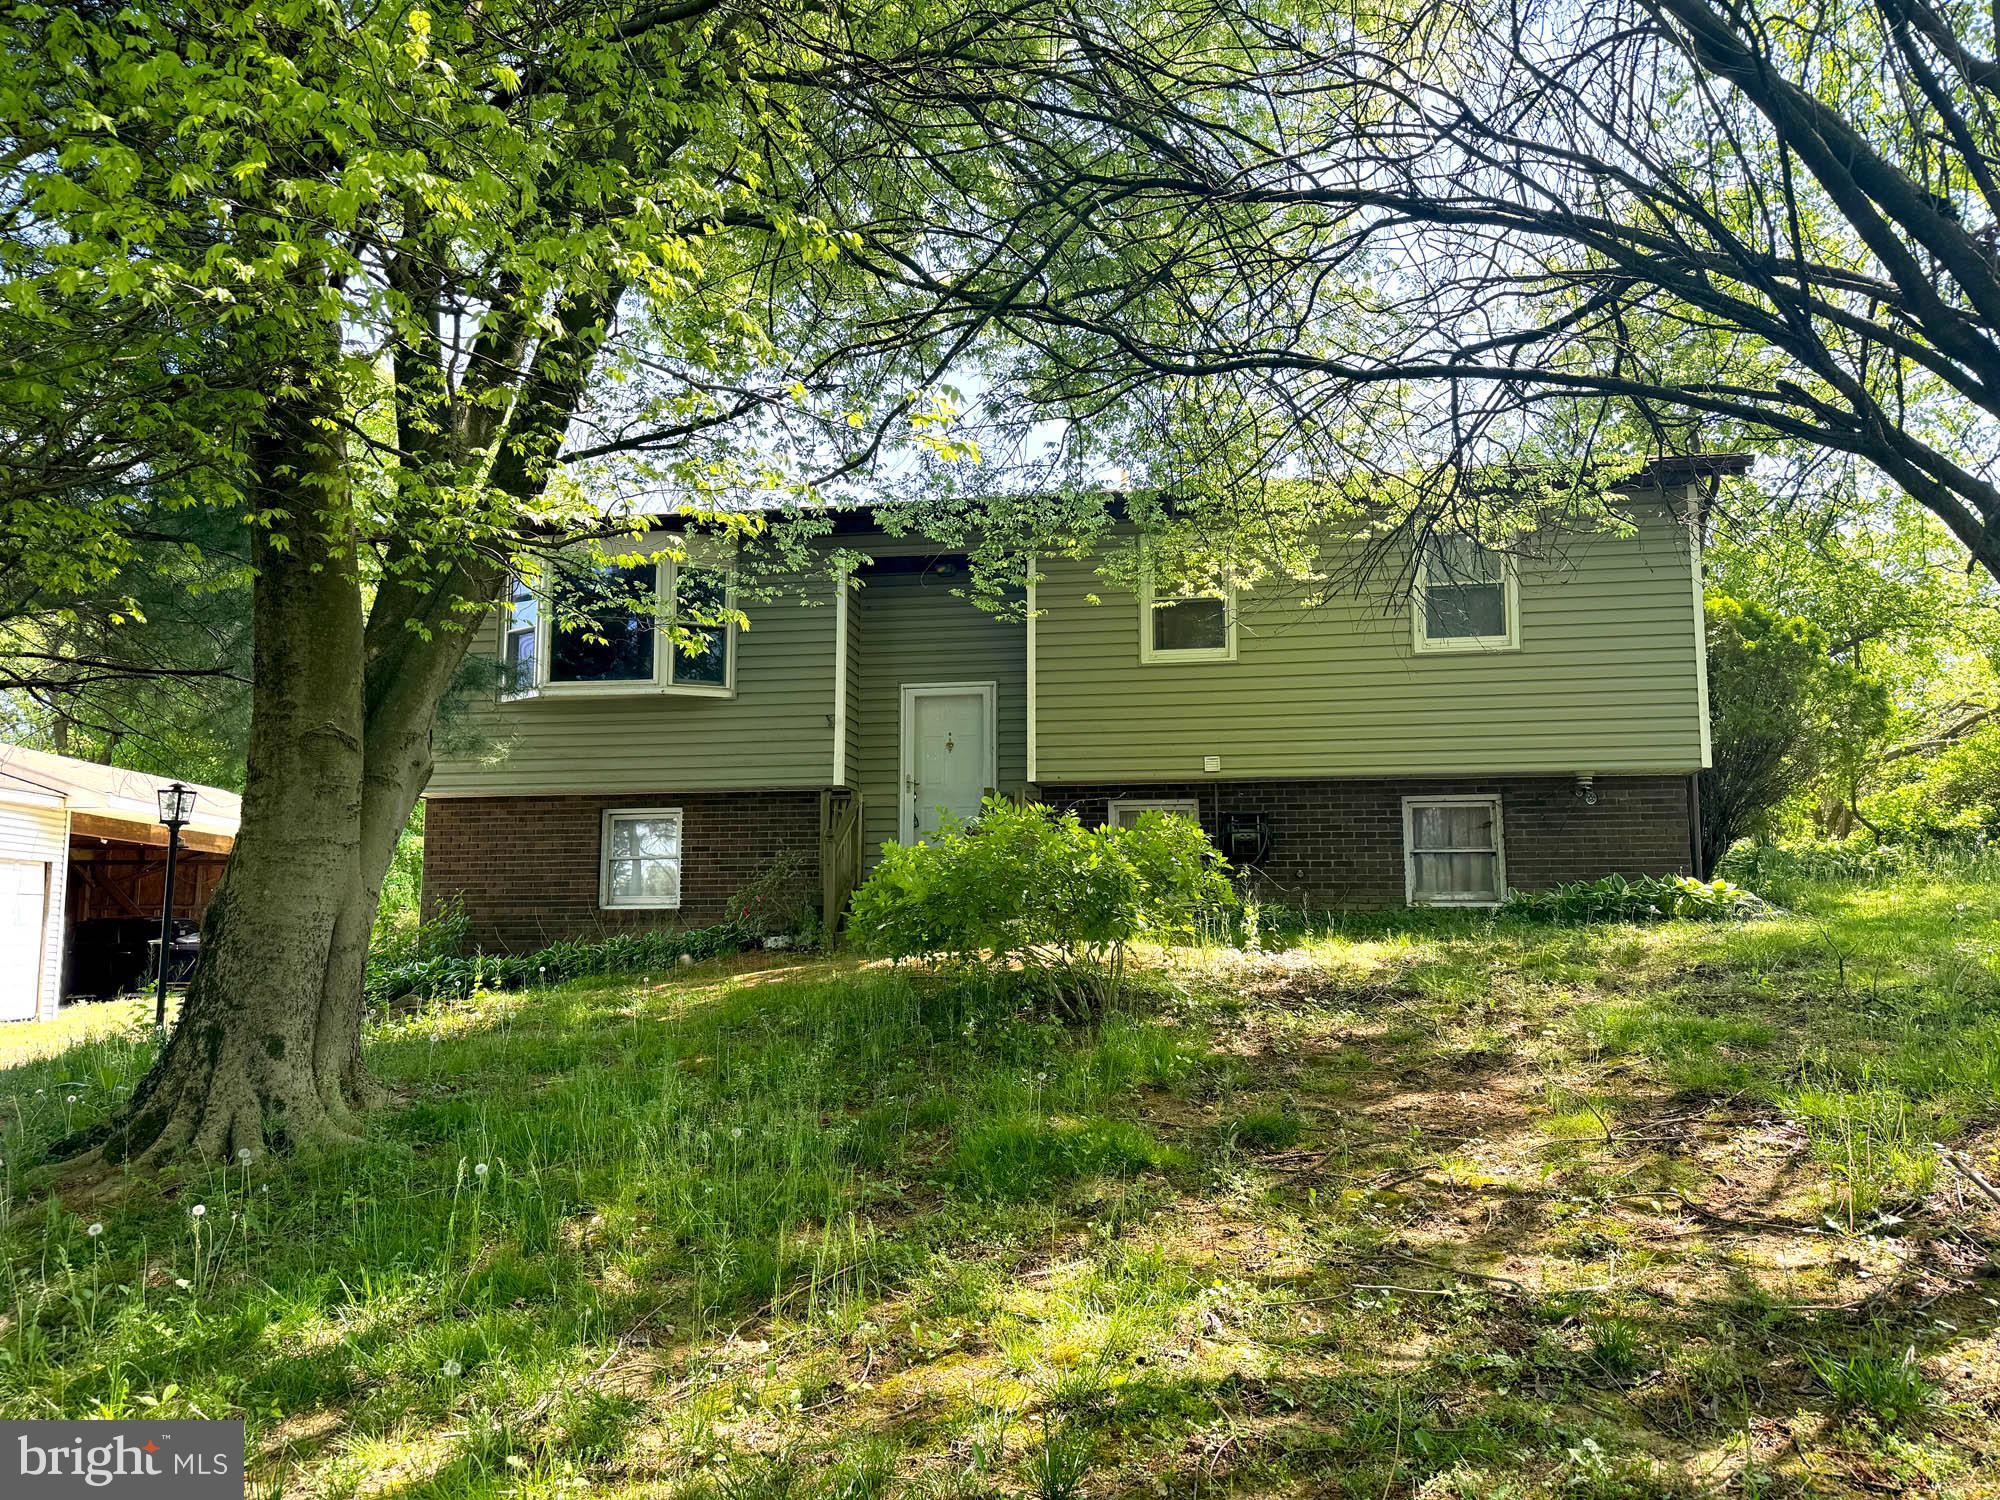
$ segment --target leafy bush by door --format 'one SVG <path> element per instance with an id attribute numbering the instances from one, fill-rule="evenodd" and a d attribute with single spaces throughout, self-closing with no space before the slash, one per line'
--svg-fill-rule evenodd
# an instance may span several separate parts
<path id="1" fill-rule="evenodd" d="M 1127 947 L 1134 942 L 1172 944 L 1192 940 L 1202 919 L 1235 908 L 1236 898 L 1223 861 L 1197 822 L 1182 816 L 1150 811 L 1129 827 L 1086 829 L 1074 813 L 989 799 L 975 819 L 913 846 L 886 845 L 877 868 L 853 898 L 849 933 L 864 949 L 888 955 L 1021 968 L 1055 1003 L 1077 1015 L 1098 1013 L 1123 984 Z"/>

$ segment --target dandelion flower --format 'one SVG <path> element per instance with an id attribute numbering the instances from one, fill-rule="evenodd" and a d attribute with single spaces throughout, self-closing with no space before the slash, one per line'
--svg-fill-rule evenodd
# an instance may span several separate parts
<path id="1" fill-rule="evenodd" d="M 442 1375 L 448 1379 L 456 1379 L 462 1375 L 463 1368 L 460 1362 L 454 1358 L 447 1358 L 440 1367 Z"/>
<path id="2" fill-rule="evenodd" d="M 743 1138 L 745 1132 L 743 1127 L 738 1126 L 732 1129 L 731 1134 L 732 1139 L 739 1140 Z"/>
<path id="3" fill-rule="evenodd" d="M 104 1225 L 100 1222 L 92 1222 L 87 1228 L 86 1232 L 88 1236 L 95 1238 L 101 1236 L 104 1230 Z"/>
<path id="4" fill-rule="evenodd" d="M 487 1176 L 490 1170 L 488 1163 L 482 1161 L 476 1164 L 473 1169 L 476 1177 L 483 1178 Z"/>
<path id="5" fill-rule="evenodd" d="M 238 1160 L 246 1164 L 252 1160 L 252 1151 L 247 1147 L 243 1147 L 238 1149 L 237 1156 Z"/>
<path id="6" fill-rule="evenodd" d="M 70 1094 L 66 1096 L 65 1102 L 72 1105 L 78 1102 L 78 1096 L 74 1094 Z"/>
<path id="7" fill-rule="evenodd" d="M 204 1216 L 206 1212 L 204 1204 L 196 1203 L 189 1210 L 191 1217 L 198 1219 Z"/>

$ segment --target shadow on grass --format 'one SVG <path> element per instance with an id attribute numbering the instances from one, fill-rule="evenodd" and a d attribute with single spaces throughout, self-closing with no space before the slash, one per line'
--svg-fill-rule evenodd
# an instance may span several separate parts
<path id="1" fill-rule="evenodd" d="M 933 983 L 907 970 L 749 967 L 509 994 L 397 1018 L 371 1037 L 370 1062 L 406 1099 L 355 1151 L 34 1192 L 8 1204 L 0 1402 L 12 1415 L 246 1414 L 262 1483 L 328 1494 L 464 1495 L 587 1487 L 727 1496 L 1128 1492 L 1677 1494 L 1737 1472 L 1832 1493 L 1976 1471 L 1990 1458 L 1992 1382 L 1952 1385 L 1943 1371 L 1993 1334 L 1970 1227 L 1921 1195 L 1890 1154 L 1895 1117 L 1865 1104 L 1883 1058 L 1927 1121 L 1976 1118 L 1976 1057 L 1920 1073 L 1907 1060 L 1947 1017 L 1974 1031 L 1995 1013 L 1992 966 L 1952 969 L 1957 894 L 1903 904 L 1861 901 L 1776 928 L 1550 931 L 1457 921 L 1345 939 L 1300 955 L 1197 960 L 1091 1034 L 1021 1014 L 994 985 Z M 27 1151 L 57 1073 L 95 1068 L 106 1103 L 144 1067 L 145 1044 L 96 1042 L 101 1050 L 0 1073 Z"/>

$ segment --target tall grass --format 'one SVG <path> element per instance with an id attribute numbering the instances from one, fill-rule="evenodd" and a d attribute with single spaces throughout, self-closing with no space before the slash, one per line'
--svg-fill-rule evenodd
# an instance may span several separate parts
<path id="1" fill-rule="evenodd" d="M 1650 1454 L 1685 1438 L 1695 1473 L 1750 1423 L 1810 1408 L 1886 1435 L 1869 1461 L 1949 1467 L 1977 1439 L 1937 1437 L 1954 1418 L 1920 1326 L 1838 1315 L 1805 1325 L 1836 1255 L 1860 1255 L 1943 1186 L 1931 1146 L 2000 1116 L 2000 897 L 1990 885 L 1932 877 L 1813 885 L 1782 914 L 1746 923 L 1557 928 L 1469 916 L 1368 919 L 1278 959 L 1218 949 L 1183 956 L 1098 1027 L 1064 1026 L 1024 1006 L 1002 978 L 942 985 L 905 970 L 753 958 L 440 1001 L 371 1026 L 369 1062 L 399 1096 L 355 1149 L 166 1171 L 67 1178 L 35 1163 L 50 1141 L 106 1116 L 149 1064 L 154 1044 L 137 1008 L 88 1007 L 0 1074 L 0 1411 L 17 1417 L 244 1415 L 261 1487 L 316 1494 L 553 1495 L 586 1489 L 712 1497 L 1260 1492 L 1604 1495 L 1665 1493 L 1619 1433 L 1645 1425 Z M 1752 1215 L 1802 1227 L 1779 1274 L 1753 1264 L 1750 1241 L 1677 1216 L 1675 1192 L 1709 1193 L 1698 1151 L 1671 1137 L 1692 1118 L 1737 1131 L 1721 1160 L 1783 1152 L 1788 1174 Z M 1641 1195 L 1669 1222 L 1649 1241 L 1634 1221 Z"/>

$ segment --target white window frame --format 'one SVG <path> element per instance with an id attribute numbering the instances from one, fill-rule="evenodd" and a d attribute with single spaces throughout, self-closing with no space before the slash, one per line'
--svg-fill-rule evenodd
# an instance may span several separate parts
<path id="1" fill-rule="evenodd" d="M 725 678 L 723 684 L 682 683 L 675 679 L 678 663 L 687 658 L 669 639 L 666 643 L 666 670 L 662 690 L 678 694 L 733 698 L 735 691 L 738 630 L 732 620 L 719 626 L 725 633 Z M 689 559 L 686 563 L 664 560 L 659 564 L 667 606 L 661 620 L 670 630 L 678 611 L 678 587 L 683 568 L 726 573 L 723 600 L 725 610 L 736 609 L 736 593 L 733 569 Z"/>
<path id="2" fill-rule="evenodd" d="M 501 604 L 500 635 L 500 658 L 502 679 L 499 696 L 502 703 L 536 698 L 540 688 L 542 642 L 545 629 L 546 602 L 540 589 L 516 573 L 509 573 L 505 586 L 506 593 Z M 535 611 L 535 622 L 528 630 L 534 636 L 534 648 L 528 667 L 529 682 L 508 689 L 505 674 L 511 669 L 514 659 L 512 644 L 515 635 L 523 632 L 516 624 L 514 590 L 517 582 L 524 584 Z"/>
<path id="3" fill-rule="evenodd" d="M 1144 666 L 1233 661 L 1237 659 L 1238 619 L 1237 591 L 1234 585 L 1225 585 L 1220 592 L 1166 596 L 1163 603 L 1217 599 L 1224 603 L 1226 638 L 1224 646 L 1182 649 L 1163 649 L 1154 646 L 1154 608 L 1157 597 L 1152 572 L 1148 569 L 1142 573 L 1138 593 L 1139 615 L 1139 660 Z"/>
<path id="4" fill-rule="evenodd" d="M 601 815 L 599 869 L 600 880 L 599 907 L 603 910 L 676 910 L 680 908 L 687 854 L 684 819 L 680 807 L 607 808 Z M 672 819 L 675 825 L 676 860 L 673 898 L 668 901 L 638 900 L 614 900 L 612 894 L 611 865 L 611 837 L 614 824 L 618 819 Z"/>
<path id="5" fill-rule="evenodd" d="M 1448 795 L 1406 796 L 1402 800 L 1403 844 L 1406 884 L 1406 905 L 1469 909 L 1491 909 L 1501 905 L 1507 890 L 1504 821 L 1502 798 L 1492 794 L 1452 794 Z M 1416 892 L 1415 812 L 1420 806 L 1485 806 L 1491 808 L 1494 845 L 1496 896 L 1491 899 L 1419 899 Z M 1433 853 L 1450 851 L 1424 851 Z"/>
<path id="6" fill-rule="evenodd" d="M 684 655 L 671 641 L 671 623 L 675 617 L 681 562 L 664 557 L 653 563 L 659 628 L 655 637 L 653 672 L 650 677 L 594 682 L 564 682 L 551 679 L 552 651 L 557 626 L 546 582 L 536 589 L 538 620 L 533 688 L 501 695 L 507 701 L 536 697 L 611 697 L 655 694 L 732 699 L 735 695 L 739 631 L 733 621 L 722 626 L 726 633 L 726 671 L 724 684 L 685 683 L 675 680 L 675 669 Z M 737 602 L 733 573 L 727 566 L 690 559 L 685 566 L 709 568 L 731 574 L 724 596 L 725 607 L 734 610 Z M 650 553 L 679 540 L 672 538 L 648 538 L 637 550 Z M 501 637 L 503 654 L 511 624 L 511 607 L 503 602 Z"/>
<path id="7" fill-rule="evenodd" d="M 1141 814 L 1151 811 L 1187 816 L 1199 822 L 1199 801 L 1194 798 L 1146 798 L 1123 797 L 1110 799 L 1107 805 L 1107 826 L 1120 827 L 1119 813 Z"/>
<path id="8" fill-rule="evenodd" d="M 1517 568 L 1513 554 L 1485 549 L 1500 561 L 1502 595 L 1506 629 L 1499 635 L 1430 639 L 1426 630 L 1432 549 L 1428 542 L 1419 549 L 1412 596 L 1413 649 L 1419 654 L 1443 654 L 1518 650 L 1521 644 Z"/>

